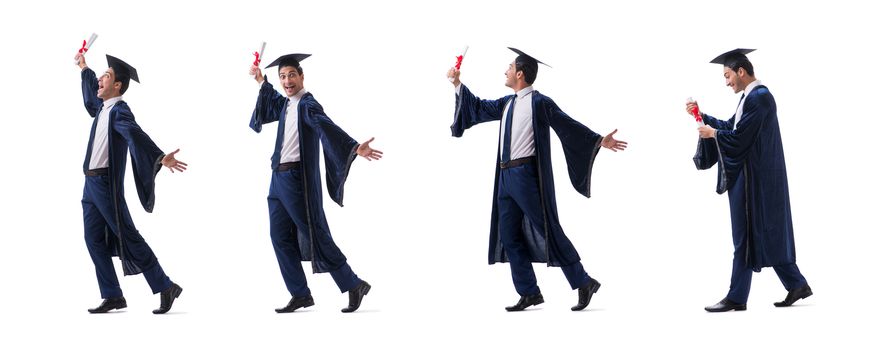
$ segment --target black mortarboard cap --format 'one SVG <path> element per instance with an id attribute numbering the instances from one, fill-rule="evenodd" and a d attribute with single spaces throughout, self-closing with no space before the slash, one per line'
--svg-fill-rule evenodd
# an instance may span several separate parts
<path id="1" fill-rule="evenodd" d="M 293 53 L 295 54 L 289 54 L 281 56 L 265 67 L 270 68 L 276 66 L 293 66 L 297 68 L 300 67 L 300 62 L 308 57 L 312 56 L 309 54 Z"/>
<path id="2" fill-rule="evenodd" d="M 744 49 L 739 48 L 726 52 L 718 56 L 709 62 L 712 63 L 726 65 L 732 62 L 738 61 L 741 59 L 748 60 L 745 55 L 756 50 L 757 49 Z"/>
<path id="3" fill-rule="evenodd" d="M 540 61 L 516 48 L 509 47 L 507 48 L 519 55 L 514 61 L 525 64 L 533 64 L 539 63 L 549 67 L 552 67 L 545 63 Z"/>
<path id="4" fill-rule="evenodd" d="M 108 66 L 113 69 L 115 76 L 122 79 L 127 78 L 139 83 L 139 80 L 136 69 L 127 63 L 117 58 L 110 55 L 106 55 Z"/>

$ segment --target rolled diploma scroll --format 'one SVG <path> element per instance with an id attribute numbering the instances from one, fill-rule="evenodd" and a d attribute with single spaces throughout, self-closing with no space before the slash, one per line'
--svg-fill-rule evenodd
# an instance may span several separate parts
<path id="1" fill-rule="evenodd" d="M 88 40 L 85 43 L 83 48 L 80 48 L 79 53 L 83 54 L 87 52 L 90 48 L 90 47 L 97 38 L 97 34 L 96 33 L 92 33 Z M 79 60 L 75 60 L 73 61 L 77 61 Z"/>
<path id="2" fill-rule="evenodd" d="M 266 44 L 266 42 L 262 42 L 259 51 L 253 53 L 255 57 L 253 64 L 254 66 L 259 67 L 263 54 Z M 251 76 L 255 76 L 257 74 L 250 74 Z"/>
<path id="3" fill-rule="evenodd" d="M 263 52 L 264 52 L 266 46 L 266 42 L 262 42 L 255 62 L 254 65 L 258 66 L 263 56 Z"/>
<path id="4" fill-rule="evenodd" d="M 456 57 L 457 61 L 455 67 L 458 71 L 460 69 L 462 61 L 468 50 L 469 46 L 466 45 L 461 55 L 457 56 Z M 453 82 L 454 79 L 450 77 L 448 77 L 449 82 Z"/>
<path id="5" fill-rule="evenodd" d="M 705 125 L 700 114 L 698 107 L 695 107 L 693 113 L 694 111 L 694 116 L 698 126 L 703 126 Z M 693 103 L 695 102 L 692 97 L 687 98 L 687 103 Z"/>

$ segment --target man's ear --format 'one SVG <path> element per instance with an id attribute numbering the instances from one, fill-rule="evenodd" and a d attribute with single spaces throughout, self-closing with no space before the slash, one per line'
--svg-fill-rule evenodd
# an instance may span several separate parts
<path id="1" fill-rule="evenodd" d="M 118 81 L 114 81 L 116 82 L 113 82 L 113 88 L 120 91 L 122 87 L 122 83 Z"/>
<path id="2" fill-rule="evenodd" d="M 516 76 L 518 80 L 523 80 L 524 78 L 524 74 L 522 70 L 517 70 L 515 73 Z"/>

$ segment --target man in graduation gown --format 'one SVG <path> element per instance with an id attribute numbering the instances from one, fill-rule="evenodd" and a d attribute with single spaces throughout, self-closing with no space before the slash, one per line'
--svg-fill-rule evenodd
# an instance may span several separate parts
<path id="1" fill-rule="evenodd" d="M 139 82 L 137 72 L 132 66 L 117 58 L 107 55 L 108 68 L 99 78 L 86 64 L 84 57 L 80 52 L 75 58 L 81 70 L 83 99 L 86 110 L 93 120 L 84 163 L 85 185 L 82 201 L 86 244 L 96 270 L 98 283 L 103 301 L 98 307 L 87 310 L 91 313 L 103 313 L 127 307 L 111 258 L 116 255 L 120 258 L 124 275 L 143 274 L 153 293 L 160 293 L 160 307 L 152 312 L 160 315 L 169 311 L 174 301 L 182 293 L 182 288 L 170 280 L 163 270 L 152 250 L 134 226 L 124 195 L 124 182 L 127 158 L 130 151 L 135 183 L 141 204 L 147 212 L 152 212 L 155 200 L 155 179 L 162 165 L 174 171 L 185 171 L 187 164 L 175 159 L 175 155 L 179 150 L 166 154 L 160 150 L 146 133 L 138 125 L 130 108 L 122 98 L 132 80 Z"/>
<path id="2" fill-rule="evenodd" d="M 516 93 L 494 100 L 478 99 L 459 79 L 460 72 L 452 67 L 447 74 L 456 88 L 456 104 L 454 121 L 451 127 L 452 136 L 461 137 L 464 131 L 477 124 L 492 121 L 500 121 L 499 147 L 497 156 L 488 258 L 489 263 L 510 262 L 513 283 L 520 298 L 516 305 L 506 307 L 506 311 L 520 311 L 543 302 L 531 262 L 545 262 L 550 266 L 560 266 L 571 287 L 578 290 L 578 303 L 572 307 L 573 311 L 584 310 L 600 286 L 599 282 L 588 275 L 581 264 L 579 255 L 559 224 L 555 196 L 549 130 L 553 129 L 560 140 L 567 160 L 569 175 L 576 190 L 586 197 L 590 197 L 590 179 L 593 162 L 600 148 L 604 147 L 615 151 L 625 149 L 627 143 L 613 139 L 616 130 L 604 137 L 592 131 L 563 112 L 553 100 L 533 89 L 532 85 L 537 75 L 539 61 L 517 49 L 509 48 L 518 55 L 505 71 L 507 85 Z"/>
<path id="3" fill-rule="evenodd" d="M 734 251 L 730 288 L 727 296 L 716 304 L 705 308 L 708 312 L 722 312 L 734 310 L 746 310 L 753 272 L 758 272 L 764 267 L 772 267 L 788 292 L 785 300 L 773 304 L 777 307 L 790 306 L 798 300 L 812 295 L 812 291 L 796 264 L 796 258 L 786 169 L 775 101 L 768 88 L 755 78 L 753 66 L 746 55 L 754 49 L 735 49 L 720 55 L 710 62 L 723 65 L 723 74 L 727 85 L 736 93 L 743 92 L 735 113 L 729 120 L 721 120 L 706 114 L 701 114 L 704 124 L 698 129 L 702 151 L 698 156 L 711 155 L 710 159 L 696 158 L 698 168 L 707 168 L 719 163 L 717 193 L 728 191 Z M 688 102 L 688 114 L 700 109 L 696 102 Z"/>
<path id="4" fill-rule="evenodd" d="M 360 144 L 330 120 L 313 95 L 304 89 L 304 76 L 300 61 L 310 56 L 309 54 L 288 54 L 280 57 L 266 67 L 277 66 L 279 79 L 286 96 L 279 94 L 256 65 L 250 66 L 250 73 L 261 86 L 249 126 L 259 133 L 264 123 L 279 122 L 274 152 L 271 158 L 272 175 L 268 198 L 271 239 L 285 284 L 292 297 L 286 306 L 275 310 L 279 314 L 314 305 L 314 300 L 308 287 L 301 261 L 310 261 L 314 273 L 329 272 L 341 292 L 349 294 L 349 305 L 341 311 L 346 313 L 356 311 L 371 287 L 353 272 L 344 255 L 332 239 L 323 209 L 319 150 L 321 141 L 325 159 L 326 185 L 331 199 L 343 207 L 344 184 L 353 161 L 358 155 L 369 160 L 379 160 L 383 152 L 370 148 L 373 138 Z"/>

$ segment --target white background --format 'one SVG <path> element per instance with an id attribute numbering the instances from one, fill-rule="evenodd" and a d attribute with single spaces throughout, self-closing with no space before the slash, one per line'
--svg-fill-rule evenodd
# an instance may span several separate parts
<path id="1" fill-rule="evenodd" d="M 324 1 L 226 4 L 165 1 L 144 3 L 31 1 L 4 4 L 0 15 L 3 79 L 0 89 L 0 146 L 3 150 L 0 242 L 2 349 L 88 346 L 96 348 L 300 348 L 304 347 L 433 348 L 489 346 L 508 348 L 671 346 L 687 348 L 873 346 L 872 336 L 865 334 L 873 309 L 871 202 L 874 58 L 872 10 L 843 2 L 670 2 L 623 1 L 578 4 L 546 1 L 334 2 Z M 591 200 L 580 196 L 570 186 L 560 145 L 554 140 L 554 168 L 560 217 L 587 270 L 604 284 L 585 313 L 568 311 L 577 299 L 558 269 L 535 266 L 546 303 L 528 312 L 509 314 L 502 308 L 517 301 L 507 265 L 486 265 L 492 183 L 499 123 L 476 126 L 459 139 L 450 137 L 454 96 L 444 75 L 464 45 L 471 46 L 462 68 L 462 81 L 482 98 L 497 98 L 512 92 L 503 86 L 505 69 L 514 56 L 505 46 L 517 47 L 554 67 L 542 67 L 535 86 L 572 116 L 603 135 L 618 127 L 617 137 L 631 144 L 625 153 L 600 152 L 594 167 Z M 347 302 L 328 275 L 307 275 L 317 306 L 282 316 L 272 311 L 289 300 L 269 240 L 266 199 L 276 124 L 257 134 L 247 127 L 259 86 L 246 73 L 260 42 L 266 40 L 265 63 L 289 52 L 313 53 L 303 64 L 306 85 L 337 124 L 359 141 L 376 135 L 373 146 L 386 152 L 383 161 L 354 161 L 343 209 L 326 199 L 325 208 L 333 234 L 355 271 L 374 286 L 359 312 L 350 315 L 338 312 Z M 722 299 L 729 284 L 732 249 L 727 198 L 715 194 L 716 170 L 696 171 L 691 160 L 697 139 L 693 120 L 683 112 L 686 97 L 696 97 L 705 112 L 729 119 L 739 99 L 725 87 L 720 67 L 707 62 L 722 52 L 738 47 L 759 49 L 750 55 L 756 72 L 777 99 L 789 177 L 799 266 L 816 294 L 788 310 L 771 306 L 786 294 L 771 268 L 755 275 L 747 312 L 708 314 L 701 308 Z M 84 245 L 81 214 L 82 164 L 91 122 L 82 105 L 79 70 L 72 59 L 81 42 L 93 32 L 100 34 L 86 60 L 99 74 L 106 68 L 106 52 L 136 66 L 143 84 L 133 83 L 125 97 L 139 122 L 165 152 L 181 147 L 178 157 L 191 165 L 185 174 L 159 173 L 155 212 L 148 216 L 139 204 L 129 175 L 126 194 L 135 222 L 171 278 L 186 289 L 168 316 L 151 315 L 158 303 L 141 276 L 120 279 L 130 307 L 112 315 L 89 315 L 85 310 L 100 302 L 92 265 Z M 275 68 L 265 74 L 276 83 Z"/>

